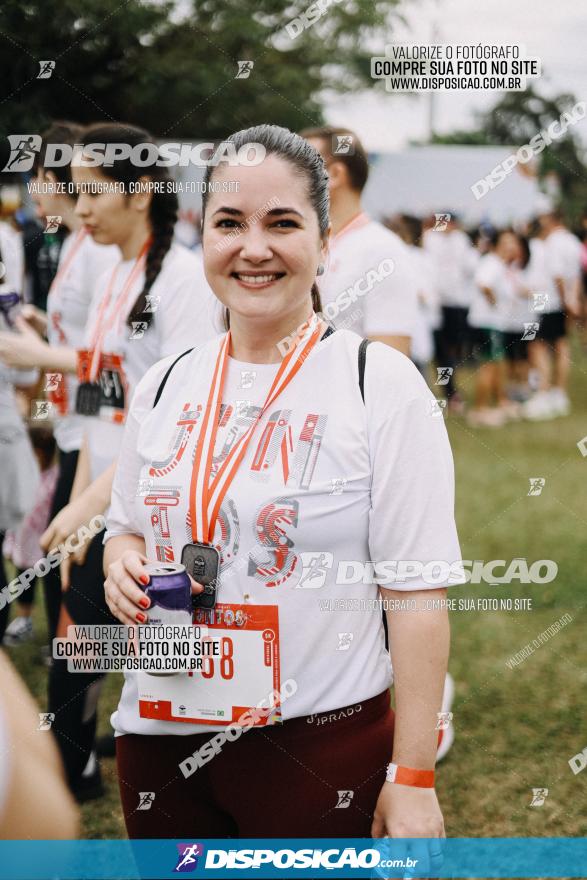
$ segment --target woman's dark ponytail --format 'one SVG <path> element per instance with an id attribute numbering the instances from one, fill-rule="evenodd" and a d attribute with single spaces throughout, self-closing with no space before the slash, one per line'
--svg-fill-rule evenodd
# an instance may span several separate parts
<path id="1" fill-rule="evenodd" d="M 311 295 L 313 310 L 316 313 L 322 313 L 322 306 L 320 294 L 318 286 L 316 282 L 313 282 L 311 290 Z"/>
<path id="2" fill-rule="evenodd" d="M 178 215 L 178 206 L 177 195 L 170 193 L 161 194 L 153 193 L 149 217 L 152 228 L 152 240 L 147 255 L 145 270 L 145 284 L 130 312 L 127 322 L 131 327 L 133 322 L 140 321 L 146 322 L 150 326 L 154 311 L 146 311 L 147 302 L 146 298 L 161 269 L 163 260 L 170 248 Z"/>

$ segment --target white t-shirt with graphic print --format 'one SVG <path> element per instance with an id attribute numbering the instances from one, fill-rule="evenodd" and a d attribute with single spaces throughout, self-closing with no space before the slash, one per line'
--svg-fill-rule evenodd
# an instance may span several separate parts
<path id="1" fill-rule="evenodd" d="M 361 601 L 378 599 L 378 588 L 363 563 L 402 560 L 458 562 L 461 556 L 454 521 L 454 481 L 452 456 L 442 416 L 427 385 L 409 358 L 378 342 L 368 347 L 363 404 L 358 383 L 359 335 L 342 329 L 319 341 L 289 386 L 265 412 L 221 507 L 213 538 L 222 558 L 218 603 L 243 606 L 271 606 L 277 610 L 281 680 L 294 679 L 298 690 L 282 704 L 283 719 L 331 710 L 374 697 L 392 684 L 390 658 L 385 648 L 380 606 L 361 607 Z M 156 408 L 152 402 L 171 359 L 152 366 L 138 386 L 127 421 L 113 489 L 106 539 L 131 532 L 144 537 L 148 559 L 180 563 L 183 546 L 193 540 L 187 523 L 193 454 L 220 343 L 215 339 L 177 362 Z M 214 468 L 256 417 L 279 366 L 229 361 L 215 449 Z M 126 674 L 121 700 L 111 720 L 117 733 L 187 734 L 224 727 L 140 717 L 137 673 Z M 433 585 L 416 576 L 388 585 L 390 589 L 416 590 L 462 583 L 464 579 L 447 574 Z M 148 489 L 141 495 L 136 492 L 140 480 Z"/>
<path id="2" fill-rule="evenodd" d="M 124 421 L 132 395 L 139 381 L 153 364 L 169 355 L 200 345 L 217 334 L 213 324 L 214 307 L 217 301 L 209 287 L 205 278 L 201 259 L 180 245 L 173 244 L 163 260 L 161 269 L 150 290 L 153 315 L 151 326 L 141 334 L 141 327 L 130 328 L 125 321 L 144 283 L 144 273 L 139 274 L 116 321 L 110 326 L 103 340 L 102 351 L 113 361 L 103 373 L 101 381 L 109 396 L 110 405 L 102 405 L 97 416 L 82 416 L 88 442 L 92 481 L 105 471 L 117 456 L 122 438 Z M 90 348 L 100 308 L 113 271 L 108 269 L 97 282 L 85 332 L 84 347 Z M 108 315 L 123 292 L 124 285 L 133 269 L 135 260 L 120 263 L 115 280 Z"/>

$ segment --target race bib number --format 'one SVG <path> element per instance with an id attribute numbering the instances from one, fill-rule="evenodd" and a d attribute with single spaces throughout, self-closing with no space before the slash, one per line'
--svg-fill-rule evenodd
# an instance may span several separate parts
<path id="1" fill-rule="evenodd" d="M 102 353 L 100 361 L 99 379 L 102 390 L 100 408 L 102 413 L 116 422 L 121 423 L 125 421 L 128 388 L 125 374 L 122 364 L 122 358 L 117 355 Z"/>
<path id="2" fill-rule="evenodd" d="M 101 353 L 97 379 L 100 390 L 99 406 L 95 414 L 121 425 L 125 421 L 128 396 L 128 384 L 123 366 L 123 358 L 117 354 Z M 77 352 L 78 364 L 78 379 L 82 385 L 92 385 L 89 381 L 89 375 L 92 356 L 92 352 L 87 350 L 81 350 Z"/>
<path id="3" fill-rule="evenodd" d="M 247 712 L 246 725 L 261 726 L 279 719 L 280 664 L 278 606 L 220 604 L 212 610 L 196 609 L 193 621 L 206 634 L 201 637 L 200 642 L 216 643 L 215 653 L 201 652 L 201 669 L 164 678 L 158 678 L 142 672 L 137 673 L 140 717 L 168 721 L 226 726 L 237 722 Z M 273 711 L 260 714 L 251 712 L 258 706 L 270 707 Z"/>

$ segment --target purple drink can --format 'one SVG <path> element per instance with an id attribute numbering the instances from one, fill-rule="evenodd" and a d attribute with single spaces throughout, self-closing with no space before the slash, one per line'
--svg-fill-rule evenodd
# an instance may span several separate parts
<path id="1" fill-rule="evenodd" d="M 147 615 L 147 624 L 139 629 L 140 639 L 146 642 L 162 633 L 171 643 L 175 637 L 169 627 L 179 627 L 185 631 L 192 626 L 193 616 L 190 579 L 184 565 L 172 563 L 155 563 L 144 566 L 150 579 L 147 586 L 139 585 L 151 602 Z M 176 675 L 177 671 L 149 671 L 151 675 Z"/>
<path id="2" fill-rule="evenodd" d="M 21 300 L 20 294 L 15 291 L 0 291 L 0 312 L 9 328 L 14 329 L 14 318 L 19 308 Z"/>

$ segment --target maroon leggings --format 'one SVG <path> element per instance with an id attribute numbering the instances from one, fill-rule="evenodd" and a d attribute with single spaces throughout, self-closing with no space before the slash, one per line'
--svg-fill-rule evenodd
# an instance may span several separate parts
<path id="1" fill-rule="evenodd" d="M 215 735 L 211 733 L 187 735 L 125 735 L 116 738 L 119 783 L 127 831 L 130 838 L 178 838 L 370 837 L 372 818 L 378 796 L 384 782 L 386 765 L 391 761 L 394 720 L 389 690 L 356 706 L 312 716 L 286 721 L 282 724 L 244 731 L 238 739 L 224 744 L 220 753 L 186 779 L 178 765 Z M 138 810 L 139 792 L 156 793 L 150 809 Z"/>

